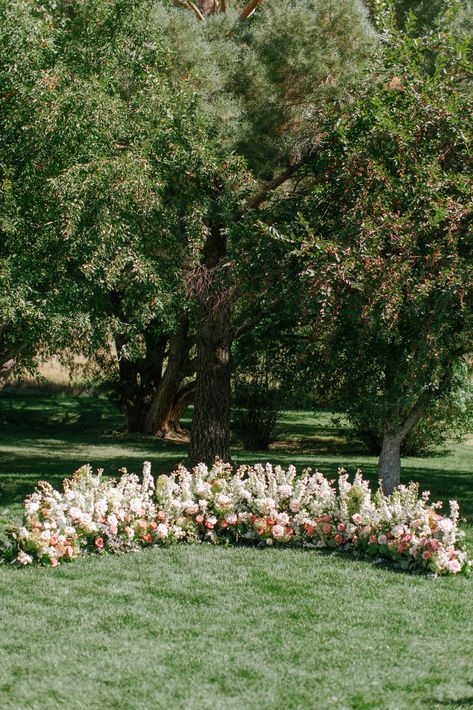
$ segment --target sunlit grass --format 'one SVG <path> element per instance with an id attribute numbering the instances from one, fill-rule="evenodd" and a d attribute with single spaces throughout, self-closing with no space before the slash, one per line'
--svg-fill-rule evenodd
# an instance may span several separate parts
<path id="1" fill-rule="evenodd" d="M 411 576 L 339 555 L 289 549 L 214 548 L 207 546 L 179 546 L 112 557 L 82 559 L 58 569 L 0 567 L 0 707 L 8 710 L 41 709 L 255 708 L 332 708 L 336 709 L 473 708 L 473 666 L 471 660 L 473 589 L 471 579 Z M 0 398 L 0 477 L 2 510 L 18 515 L 23 498 L 40 478 L 57 484 L 85 461 L 105 468 L 107 474 L 115 474 L 122 465 L 139 472 L 143 459 L 151 459 L 155 474 L 168 471 L 187 456 L 184 445 L 123 435 L 120 416 L 105 401 L 91 396 L 71 397 L 21 390 Z M 311 465 L 333 475 L 340 464 L 353 472 L 359 465 L 375 480 L 375 459 L 347 445 L 342 432 L 331 431 L 330 415 L 292 412 L 280 424 L 281 443 L 265 454 L 234 449 L 234 461 L 266 461 Z M 473 447 L 456 445 L 448 455 L 405 460 L 404 479 L 414 479 L 442 500 L 457 497 L 470 524 L 473 518 Z M 327 438 L 337 439 L 336 454 L 328 451 Z"/>

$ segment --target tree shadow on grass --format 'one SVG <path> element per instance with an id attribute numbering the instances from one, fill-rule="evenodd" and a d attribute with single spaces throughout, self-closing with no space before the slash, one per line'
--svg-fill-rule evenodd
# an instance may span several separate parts
<path id="1" fill-rule="evenodd" d="M 427 706 L 430 707 L 462 708 L 473 708 L 473 693 L 468 696 L 462 698 L 441 700 L 435 698 L 433 699 L 426 699 Z M 473 689 L 473 682 L 468 682 L 468 686 Z"/>

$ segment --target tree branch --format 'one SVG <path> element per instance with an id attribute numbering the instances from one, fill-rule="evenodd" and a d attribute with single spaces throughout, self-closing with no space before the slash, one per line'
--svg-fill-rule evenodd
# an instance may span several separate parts
<path id="1" fill-rule="evenodd" d="M 192 10 L 200 21 L 204 21 L 204 17 L 198 7 L 190 0 L 175 0 L 178 4 L 182 6 Z"/>
<path id="2" fill-rule="evenodd" d="M 434 397 L 444 392 L 448 387 L 452 380 L 453 374 L 453 367 L 451 367 L 444 374 L 441 384 L 436 390 L 429 388 L 422 393 L 402 424 L 398 431 L 398 436 L 403 440 L 420 419 L 426 407 Z"/>
<path id="3" fill-rule="evenodd" d="M 243 9 L 240 14 L 239 19 L 243 20 L 251 16 L 258 6 L 262 1 L 263 0 L 250 0 L 250 1 Z"/>
<path id="4" fill-rule="evenodd" d="M 269 182 L 259 191 L 252 196 L 247 200 L 246 207 L 250 209 L 253 209 L 258 207 L 267 199 L 268 195 L 289 180 L 299 169 L 304 164 L 305 159 L 292 165 Z"/>
<path id="5" fill-rule="evenodd" d="M 283 300 L 283 296 L 282 295 L 265 308 L 261 309 L 258 313 L 253 316 L 246 319 L 239 327 L 234 330 L 233 336 L 233 340 L 237 339 L 257 325 L 262 320 L 276 310 L 277 308 Z"/>

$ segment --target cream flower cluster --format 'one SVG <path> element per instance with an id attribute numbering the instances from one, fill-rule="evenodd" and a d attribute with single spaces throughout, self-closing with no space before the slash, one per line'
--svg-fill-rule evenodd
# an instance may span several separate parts
<path id="1" fill-rule="evenodd" d="M 118 481 L 104 479 L 100 470 L 95 476 L 90 466 L 84 466 L 77 471 L 71 480 L 64 480 L 64 493 L 56 492 L 48 482 L 39 483 L 37 489 L 25 501 L 25 513 L 23 527 L 7 529 L 11 545 L 6 548 L 6 556 L 17 547 L 16 562 L 23 565 L 38 561 L 55 566 L 61 561 L 71 560 L 87 551 L 119 551 L 153 543 L 167 535 L 167 526 L 160 526 L 156 521 L 156 507 L 154 503 L 154 481 L 150 471 L 150 465 L 147 461 L 143 468 L 143 478 L 141 482 L 137 476 L 122 470 L 122 476 Z"/>
<path id="2" fill-rule="evenodd" d="M 351 483 L 344 469 L 339 469 L 337 486 L 318 471 L 305 470 L 300 477 L 292 465 L 286 471 L 279 466 L 265 465 L 241 466 L 235 473 L 230 465 L 217 462 L 211 469 L 200 464 L 191 472 L 180 466 L 171 476 L 159 476 L 156 486 L 156 502 L 162 519 L 179 531 L 179 537 L 188 541 L 233 542 L 262 542 L 267 545 L 295 543 L 318 548 L 348 550 L 374 557 L 393 560 L 405 569 L 423 568 L 437 574 L 466 572 L 470 565 L 462 545 L 463 533 L 458 527 L 458 503 L 450 501 L 450 516 L 439 515 L 440 503 L 430 504 L 428 492 L 419 497 L 418 485 L 401 486 L 388 498 L 379 490 L 374 494 L 359 470 Z"/>
<path id="3" fill-rule="evenodd" d="M 87 552 L 113 552 L 175 541 L 277 545 L 295 544 L 315 548 L 349 551 L 376 559 L 392 560 L 404 569 L 420 568 L 436 574 L 467 572 L 471 564 L 462 545 L 463 534 L 458 527 L 459 514 L 457 502 L 451 500 L 449 516 L 440 515 L 441 503 L 429 503 L 429 493 L 419 494 L 418 485 L 401 486 L 388 498 L 379 490 L 373 493 L 359 470 L 351 483 L 344 469 L 339 469 L 337 485 L 319 472 L 308 469 L 298 476 L 295 468 L 266 465 L 242 466 L 234 471 L 231 465 L 217 462 L 210 469 L 201 463 L 191 471 L 181 466 L 170 475 L 160 475 L 155 483 L 150 471 L 150 464 L 145 462 L 142 481 L 125 471 L 118 481 L 104 479 L 100 471 L 95 476 L 89 466 L 79 469 L 70 481 L 66 480 L 62 494 L 43 482 L 25 502 L 25 520 L 22 528 L 10 528 L 10 559 L 20 565 L 38 561 L 55 566 Z"/>

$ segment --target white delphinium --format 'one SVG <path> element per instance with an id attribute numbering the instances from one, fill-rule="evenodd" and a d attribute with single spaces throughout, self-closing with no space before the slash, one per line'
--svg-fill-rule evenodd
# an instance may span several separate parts
<path id="1" fill-rule="evenodd" d="M 143 477 L 142 486 L 143 496 L 149 496 L 153 494 L 155 490 L 155 484 L 154 479 L 151 473 L 151 464 L 148 460 L 143 463 L 142 476 Z"/>

